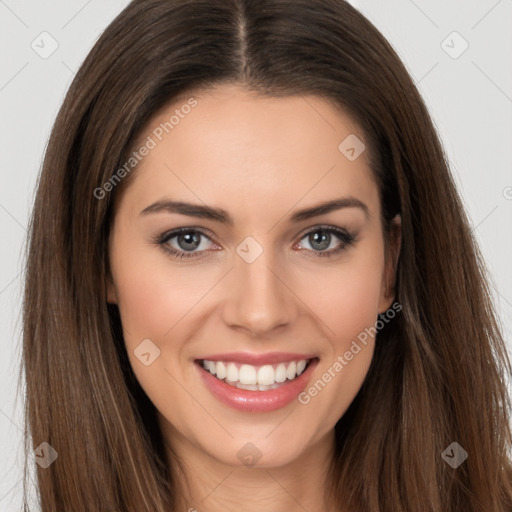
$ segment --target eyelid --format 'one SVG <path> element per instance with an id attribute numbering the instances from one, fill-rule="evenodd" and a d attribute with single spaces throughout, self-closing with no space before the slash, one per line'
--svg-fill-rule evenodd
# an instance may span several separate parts
<path id="1" fill-rule="evenodd" d="M 213 242 L 219 245 L 214 239 L 209 229 L 193 226 L 188 226 L 184 227 L 174 228 L 166 231 L 155 237 L 155 240 L 168 240 L 182 233 L 191 232 L 198 232 Z M 322 229 L 336 231 L 349 236 L 351 232 L 345 228 L 338 227 L 333 225 L 325 224 L 316 224 L 307 228 L 306 228 L 299 234 L 291 238 L 291 242 L 297 238 L 301 239 L 313 231 Z"/>
<path id="2" fill-rule="evenodd" d="M 206 238 L 215 245 L 220 246 L 210 234 L 210 230 L 204 228 L 191 226 L 175 228 L 154 237 L 153 242 L 157 245 L 161 246 L 163 250 L 170 254 L 174 259 L 193 258 L 199 258 L 202 253 L 208 252 L 208 250 L 196 251 L 184 251 L 173 248 L 171 249 L 164 247 L 169 241 L 183 233 L 197 233 Z M 342 245 L 340 248 L 327 251 L 314 251 L 307 249 L 304 251 L 313 253 L 313 257 L 324 256 L 333 256 L 345 250 L 358 240 L 358 234 L 341 227 L 325 224 L 317 224 L 305 229 L 300 235 L 296 235 L 293 239 L 299 243 L 308 235 L 317 231 L 326 231 L 335 235 L 340 241 Z"/>
<path id="3" fill-rule="evenodd" d="M 211 233 L 208 229 L 192 226 L 188 226 L 186 227 L 174 228 L 154 237 L 153 241 L 158 244 L 162 244 L 165 243 L 181 234 L 190 232 L 194 233 L 198 233 L 207 239 L 214 244 L 219 245 L 210 234 Z M 200 252 L 207 252 L 205 251 L 197 251 Z"/>
<path id="4" fill-rule="evenodd" d="M 329 231 L 337 232 L 343 234 L 350 235 L 350 231 L 346 229 L 341 227 L 328 224 L 316 224 L 308 228 L 305 228 L 298 236 L 301 240 L 305 236 L 313 232 L 322 230 Z"/>
<path id="5" fill-rule="evenodd" d="M 359 236 L 358 232 L 327 224 L 318 224 L 306 229 L 298 238 L 299 242 L 307 236 L 318 231 L 324 231 L 332 234 L 340 240 L 342 247 L 337 249 L 326 251 L 317 251 L 307 250 L 307 252 L 312 253 L 316 256 L 334 255 L 347 249 L 359 240 Z"/>

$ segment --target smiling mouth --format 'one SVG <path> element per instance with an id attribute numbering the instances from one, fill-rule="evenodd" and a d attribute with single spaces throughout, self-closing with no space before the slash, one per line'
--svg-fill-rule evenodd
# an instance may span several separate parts
<path id="1" fill-rule="evenodd" d="M 231 362 L 219 361 L 212 361 L 204 359 L 196 360 L 196 363 L 216 378 L 224 383 L 239 389 L 254 391 L 267 391 L 279 388 L 288 383 L 293 381 L 303 373 L 308 367 L 312 361 L 319 358 L 312 358 L 310 359 L 299 359 L 270 365 L 270 364 L 258 366 Z"/>

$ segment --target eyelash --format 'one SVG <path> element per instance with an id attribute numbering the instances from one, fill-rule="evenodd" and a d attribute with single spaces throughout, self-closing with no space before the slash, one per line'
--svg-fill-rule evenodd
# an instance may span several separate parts
<path id="1" fill-rule="evenodd" d="M 181 234 L 190 233 L 198 233 L 212 242 L 211 238 L 201 229 L 188 227 L 190 228 L 179 228 L 162 234 L 157 236 L 153 239 L 153 243 L 159 246 L 169 255 L 176 259 L 191 258 L 199 257 L 197 255 L 206 251 L 191 252 L 183 251 L 179 251 L 175 249 L 170 249 L 167 243 Z M 321 231 L 327 233 L 333 234 L 341 240 L 342 244 L 339 248 L 328 251 L 313 251 L 307 250 L 315 253 L 315 257 L 331 257 L 346 249 L 352 245 L 358 240 L 354 233 L 350 233 L 344 230 L 330 226 L 318 226 L 303 234 L 299 241 L 312 234 Z"/>

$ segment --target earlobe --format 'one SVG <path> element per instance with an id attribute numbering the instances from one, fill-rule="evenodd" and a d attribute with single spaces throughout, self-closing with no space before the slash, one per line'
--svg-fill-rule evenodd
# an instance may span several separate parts
<path id="1" fill-rule="evenodd" d="M 383 276 L 381 292 L 381 299 L 378 310 L 379 314 L 384 313 L 392 304 L 395 299 L 396 293 L 396 277 L 402 238 L 401 229 L 401 215 L 396 215 L 392 222 L 392 223 L 389 235 L 389 243 L 387 248 L 386 261 L 386 269 Z"/>
<path id="2" fill-rule="evenodd" d="M 111 275 L 107 276 L 106 285 L 106 299 L 107 303 L 113 304 L 117 304 L 117 294 L 116 290 L 115 285 L 111 276 L 109 276 Z"/>

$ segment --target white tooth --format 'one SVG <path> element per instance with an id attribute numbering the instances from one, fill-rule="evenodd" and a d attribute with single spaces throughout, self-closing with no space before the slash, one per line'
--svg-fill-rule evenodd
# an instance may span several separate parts
<path id="1" fill-rule="evenodd" d="M 239 367 L 234 363 L 228 362 L 203 360 L 203 367 L 212 374 L 217 376 L 218 380 L 223 380 L 228 383 L 240 383 L 242 389 L 246 389 L 266 391 L 270 389 L 274 389 L 287 380 L 292 380 L 302 373 L 307 365 L 307 360 L 293 361 L 287 364 L 283 363 L 278 364 L 276 368 L 271 365 L 265 365 L 258 368 L 252 365 L 244 364 Z"/>
<path id="2" fill-rule="evenodd" d="M 227 372 L 226 365 L 222 362 L 217 362 L 216 367 L 216 372 L 217 378 L 219 378 L 221 380 L 225 378 L 226 378 Z"/>
<path id="3" fill-rule="evenodd" d="M 259 390 L 258 385 L 247 385 L 239 383 L 238 382 L 235 386 L 239 389 L 249 390 L 253 391 L 257 391 Z"/>
<path id="4" fill-rule="evenodd" d="M 257 384 L 257 379 L 256 368 L 251 365 L 244 364 L 240 367 L 239 374 L 239 380 L 241 384 L 248 385 L 253 385 Z"/>
<path id="5" fill-rule="evenodd" d="M 227 380 L 223 381 L 228 385 L 241 389 L 255 391 L 266 391 L 275 389 L 283 385 L 283 384 L 279 383 L 275 383 L 271 385 L 245 385 L 238 382 L 231 382 Z"/>
<path id="6" fill-rule="evenodd" d="M 273 367 L 270 365 L 265 365 L 260 367 L 257 373 L 257 380 L 258 384 L 266 386 L 271 385 L 275 383 L 275 373 Z"/>
<path id="7" fill-rule="evenodd" d="M 291 380 L 295 378 L 296 374 L 296 364 L 293 360 L 288 366 L 286 374 L 288 379 Z"/>
<path id="8" fill-rule="evenodd" d="M 226 380 L 233 382 L 237 382 L 239 379 L 239 374 L 238 369 L 234 363 L 228 363 L 227 367 L 227 371 Z"/>
<path id="9" fill-rule="evenodd" d="M 275 371 L 275 376 L 274 378 L 276 383 L 281 383 L 285 381 L 287 377 L 287 375 L 286 366 L 282 363 L 280 363 L 277 367 Z"/>

